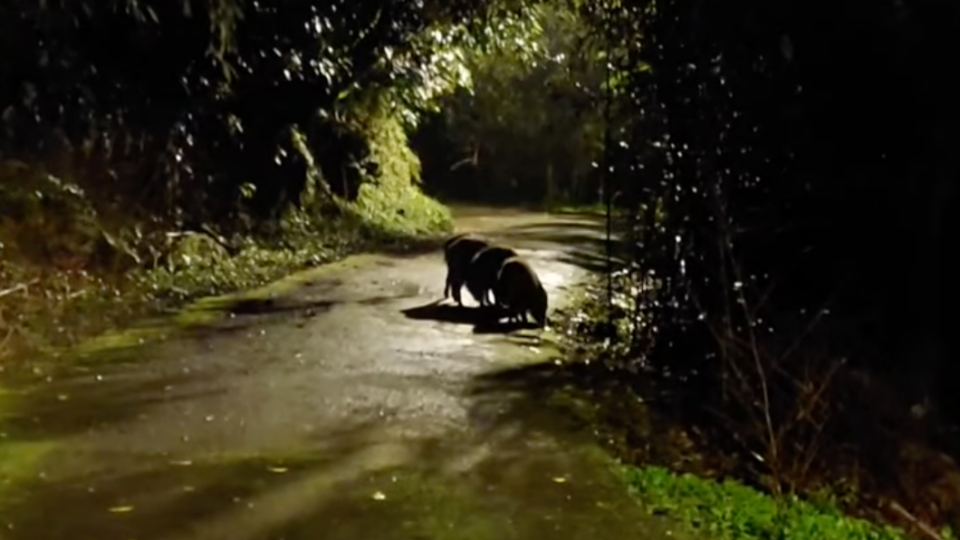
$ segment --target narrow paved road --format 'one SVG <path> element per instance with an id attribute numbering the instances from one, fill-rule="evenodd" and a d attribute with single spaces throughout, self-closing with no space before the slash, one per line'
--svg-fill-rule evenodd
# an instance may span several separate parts
<path id="1" fill-rule="evenodd" d="M 10 423 L 21 438 L 54 442 L 57 448 L 40 462 L 33 485 L 18 494 L 0 517 L 0 539 L 140 540 L 393 539 L 626 539 L 666 537 L 661 524 L 646 519 L 611 476 L 588 439 L 576 433 L 559 417 L 506 387 L 481 383 L 484 374 L 546 359 L 551 334 L 525 328 L 506 334 L 476 323 L 468 313 L 434 304 L 441 298 L 445 271 L 440 252 L 411 257 L 361 256 L 305 273 L 303 285 L 268 302 L 246 304 L 217 326 L 128 352 L 123 359 L 83 365 L 44 384 Z M 465 211 L 458 216 L 458 230 L 477 230 L 528 255 L 549 291 L 552 309 L 563 301 L 564 291 L 582 279 L 602 249 L 603 226 L 588 219 L 524 213 Z"/>

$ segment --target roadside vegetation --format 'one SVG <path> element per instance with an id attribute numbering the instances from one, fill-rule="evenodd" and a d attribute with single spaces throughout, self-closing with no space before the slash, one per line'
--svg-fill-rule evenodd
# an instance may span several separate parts
<path id="1" fill-rule="evenodd" d="M 4 134 L 0 139 L 0 358 L 3 362 L 61 350 L 103 331 L 180 306 L 187 300 L 257 286 L 300 269 L 364 250 L 413 248 L 431 244 L 452 229 L 450 210 L 421 191 L 421 161 L 408 144 L 408 133 L 442 94 L 471 83 L 459 59 L 465 49 L 496 45 L 496 40 L 465 25 L 488 9 L 480 3 L 456 11 L 437 6 L 391 8 L 394 19 L 381 21 L 382 10 L 354 3 L 357 19 L 340 23 L 323 11 L 275 11 L 260 5 L 240 14 L 238 6 L 214 4 L 166 11 L 144 4 L 115 9 L 107 4 L 88 9 L 78 4 L 35 6 L 15 3 L 0 10 L 6 43 L 32 43 L 31 47 L 5 47 L 0 69 L 3 82 Z M 152 70 L 140 70 L 85 40 L 84 35 L 125 25 L 153 38 L 137 43 L 139 55 L 157 60 Z M 296 32 L 277 30 L 279 23 L 298 27 Z M 194 58 L 207 58 L 205 68 L 193 66 Z M 117 32 L 117 51 L 127 47 Z M 60 58 L 50 66 L 39 58 Z"/>
<path id="2" fill-rule="evenodd" d="M 624 467 L 621 472 L 631 489 L 651 513 L 673 517 L 692 531 L 704 533 L 706 537 L 721 540 L 761 540 L 777 538 L 803 540 L 900 540 L 909 537 L 901 530 L 845 515 L 829 497 L 811 501 L 803 500 L 795 496 L 776 498 L 731 479 L 721 481 L 705 480 L 689 473 L 680 474 L 658 466 Z"/>
<path id="3" fill-rule="evenodd" d="M 541 373 L 530 392 L 579 421 L 617 461 L 616 472 L 651 514 L 673 518 L 692 532 L 710 538 L 748 539 L 761 538 L 849 538 L 853 539 L 956 538 L 954 518 L 949 505 L 959 481 L 949 456 L 916 443 L 900 443 L 903 452 L 895 457 L 901 478 L 913 491 L 905 493 L 882 488 L 886 468 L 849 469 L 825 456 L 811 457 L 819 447 L 808 448 L 804 460 L 772 477 L 765 465 L 769 457 L 750 450 L 743 442 L 734 446 L 727 438 L 765 432 L 766 421 L 763 415 L 749 419 L 717 418 L 723 411 L 702 408 L 710 405 L 690 393 L 688 378 L 658 371 L 655 366 L 630 364 L 630 336 L 638 330 L 630 321 L 629 274 L 622 272 L 613 277 L 614 302 L 607 301 L 607 280 L 600 275 L 584 289 L 570 306 L 558 314 L 558 330 L 564 337 L 566 357 L 534 368 Z M 809 418 L 795 415 L 774 418 L 780 434 L 802 429 Z M 922 520 L 909 509 L 926 500 L 928 511 L 947 510 L 936 519 Z M 838 423 L 851 411 L 839 408 L 818 413 Z M 842 435 L 823 436 L 822 445 L 835 445 Z M 778 480 L 780 488 L 770 488 Z"/>

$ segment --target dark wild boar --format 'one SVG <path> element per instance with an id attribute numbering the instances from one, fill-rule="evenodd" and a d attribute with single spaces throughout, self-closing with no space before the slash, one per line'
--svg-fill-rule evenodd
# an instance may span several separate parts
<path id="1" fill-rule="evenodd" d="M 498 246 L 490 246 L 478 252 L 473 258 L 466 270 L 465 277 L 465 283 L 472 296 L 483 306 L 488 306 L 494 304 L 488 298 L 493 291 L 501 267 L 507 259 L 518 256 L 516 252 L 509 248 Z"/>
<path id="2" fill-rule="evenodd" d="M 460 291 L 464 281 L 466 268 L 476 253 L 489 246 L 487 242 L 466 232 L 451 238 L 444 244 L 444 257 L 448 269 L 444 293 L 444 298 L 448 298 L 452 294 L 458 305 L 463 305 Z"/>
<path id="3" fill-rule="evenodd" d="M 537 275 L 527 262 L 518 257 L 513 257 L 506 260 L 501 267 L 494 290 L 498 303 L 505 308 L 511 321 L 524 322 L 528 321 L 526 316 L 529 312 L 542 329 L 546 324 L 548 303 L 547 294 Z"/>

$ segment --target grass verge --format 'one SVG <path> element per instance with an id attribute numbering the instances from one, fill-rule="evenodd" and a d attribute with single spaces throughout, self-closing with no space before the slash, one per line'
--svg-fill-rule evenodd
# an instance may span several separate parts
<path id="1" fill-rule="evenodd" d="M 780 538 L 795 540 L 902 540 L 908 538 L 902 531 L 845 515 L 829 501 L 805 501 L 795 497 L 785 497 L 778 499 L 729 479 L 721 481 L 707 480 L 688 473 L 679 474 L 658 466 L 637 467 L 625 466 L 620 468 L 620 472 L 630 489 L 650 513 L 672 517 L 686 527 L 719 540 L 762 540 Z"/>
<path id="2" fill-rule="evenodd" d="M 408 194 L 403 215 L 388 212 L 380 205 L 365 202 L 346 209 L 343 215 L 323 221 L 311 222 L 295 219 L 270 240 L 252 237 L 243 239 L 242 247 L 230 256 L 209 238 L 201 235 L 167 258 L 166 263 L 112 275 L 107 272 L 68 272 L 22 266 L 5 265 L 5 282 L 29 284 L 0 299 L 0 327 L 0 360 L 6 359 L 6 369 L 15 369 L 16 359 L 60 358 L 71 349 L 98 336 L 96 349 L 109 342 L 141 341 L 143 332 L 115 332 L 164 313 L 179 313 L 178 318 L 182 323 L 202 312 L 189 309 L 181 313 L 183 307 L 200 298 L 215 297 L 220 299 L 234 292 L 258 288 L 301 270 L 331 263 L 353 254 L 365 252 L 405 253 L 435 248 L 452 227 L 449 211 L 437 202 L 417 194 Z"/>

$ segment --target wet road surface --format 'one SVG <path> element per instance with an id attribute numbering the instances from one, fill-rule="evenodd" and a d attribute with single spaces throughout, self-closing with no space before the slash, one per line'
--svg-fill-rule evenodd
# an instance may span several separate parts
<path id="1" fill-rule="evenodd" d="M 435 305 L 442 296 L 445 272 L 441 252 L 408 257 L 364 255 L 301 274 L 301 285 L 272 299 L 243 303 L 214 327 L 191 332 L 105 360 L 95 359 L 55 375 L 27 396 L 5 424 L 10 436 L 49 449 L 33 466 L 30 483 L 7 495 L 0 519 L 0 539 L 208 540 L 324 539 L 561 539 L 668 538 L 665 524 L 647 519 L 619 485 L 589 438 L 572 428 L 563 417 L 483 377 L 489 373 L 549 359 L 551 333 L 525 328 L 506 333 L 477 319 L 473 313 Z M 588 218 L 498 211 L 459 211 L 457 229 L 478 231 L 527 255 L 548 289 L 552 310 L 602 257 L 603 224 Z"/>

